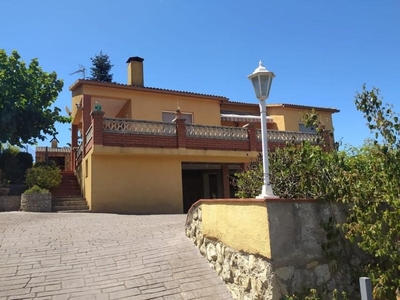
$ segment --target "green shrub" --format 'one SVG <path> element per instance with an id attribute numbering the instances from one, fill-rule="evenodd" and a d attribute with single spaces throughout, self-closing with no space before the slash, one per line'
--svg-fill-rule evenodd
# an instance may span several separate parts
<path id="1" fill-rule="evenodd" d="M 25 173 L 28 168 L 32 167 L 33 159 L 31 154 L 24 152 L 19 152 L 19 148 L 12 146 L 8 145 L 6 149 L 0 155 L 0 167 L 3 171 L 7 180 L 9 180 L 11 184 L 20 184 L 24 182 Z"/>
<path id="2" fill-rule="evenodd" d="M 32 187 L 36 185 L 43 189 L 52 190 L 59 186 L 61 182 L 62 178 L 61 171 L 58 167 L 42 165 L 36 166 L 36 165 L 27 171 L 26 176 L 26 180 L 25 182 L 28 187 Z"/>
<path id="3" fill-rule="evenodd" d="M 33 165 L 33 158 L 31 154 L 27 152 L 21 152 L 17 153 L 16 157 L 19 161 L 24 172 L 25 173 L 27 169 L 31 168 Z"/>
<path id="4" fill-rule="evenodd" d="M 39 186 L 35 185 L 29 189 L 28 189 L 23 193 L 26 194 L 45 194 L 49 193 L 49 190 L 40 188 Z"/>

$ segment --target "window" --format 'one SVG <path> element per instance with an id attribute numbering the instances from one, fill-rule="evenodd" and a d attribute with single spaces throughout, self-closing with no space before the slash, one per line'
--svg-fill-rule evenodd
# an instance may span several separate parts
<path id="1" fill-rule="evenodd" d="M 299 123 L 299 132 L 308 133 L 316 133 L 316 129 L 315 126 L 307 127 L 303 123 Z"/>
<path id="2" fill-rule="evenodd" d="M 85 161 L 85 178 L 89 177 L 88 176 L 89 170 L 89 159 L 88 157 Z"/>
<path id="3" fill-rule="evenodd" d="M 162 122 L 172 122 L 175 118 L 175 112 L 162 112 Z M 186 120 L 186 124 L 192 124 L 193 122 L 193 114 L 189 113 L 181 113 L 183 118 Z"/>

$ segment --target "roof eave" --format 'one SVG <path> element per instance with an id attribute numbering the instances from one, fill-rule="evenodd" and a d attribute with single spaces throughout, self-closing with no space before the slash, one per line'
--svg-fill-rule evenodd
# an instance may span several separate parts
<path id="1" fill-rule="evenodd" d="M 163 89 L 161 88 L 145 87 L 128 85 L 116 83 L 112 83 L 95 81 L 89 80 L 79 79 L 70 86 L 69 90 L 72 91 L 76 89 L 82 85 L 86 84 L 94 86 L 99 86 L 113 88 L 126 89 L 139 91 L 150 92 L 160 93 L 167 94 L 197 97 L 211 99 L 225 102 L 230 100 L 226 97 L 214 95 L 203 94 L 199 93 L 182 91 Z"/>

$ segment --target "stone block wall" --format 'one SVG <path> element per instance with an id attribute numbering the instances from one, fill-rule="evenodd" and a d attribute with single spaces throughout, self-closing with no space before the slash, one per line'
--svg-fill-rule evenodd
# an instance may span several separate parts
<path id="1" fill-rule="evenodd" d="M 313 234 L 320 230 L 320 220 L 303 220 L 295 219 L 296 228 L 289 226 L 277 229 L 273 227 L 274 220 L 270 220 L 271 252 L 271 257 L 250 253 L 234 248 L 214 238 L 203 235 L 202 221 L 205 216 L 200 202 L 189 211 L 186 226 L 186 235 L 193 240 L 202 255 L 206 257 L 212 267 L 226 284 L 235 299 L 271 299 L 276 300 L 280 299 L 285 295 L 291 295 L 295 293 L 302 293 L 307 288 L 319 288 L 329 293 L 335 289 L 352 294 L 356 285 L 351 284 L 348 266 L 339 265 L 336 260 L 323 255 L 321 248 L 320 237 L 296 238 L 292 234 L 301 234 L 300 231 L 309 231 L 304 235 Z M 275 245 L 277 239 L 289 242 L 284 244 L 288 248 L 276 253 L 281 245 Z M 269 218 L 282 217 L 278 215 L 271 215 L 272 211 L 276 213 L 281 210 L 276 207 L 269 212 Z M 318 221 L 317 229 L 307 228 L 311 221 L 312 225 Z M 310 213 L 304 213 L 302 218 L 310 218 Z M 307 212 L 311 208 L 308 203 Z M 324 208 L 318 207 L 317 212 Z M 280 222 L 284 223 L 285 217 Z M 231 228 L 232 232 L 237 229 Z M 246 213 L 244 208 L 243 213 Z"/>
<path id="2" fill-rule="evenodd" d="M 21 201 L 21 196 L 0 196 L 0 211 L 17 211 L 20 209 Z"/>
<path id="3" fill-rule="evenodd" d="M 52 197 L 50 193 L 45 194 L 41 194 L 37 193 L 39 194 L 22 194 L 21 197 L 21 209 L 22 211 L 33 212 L 51 212 Z"/>

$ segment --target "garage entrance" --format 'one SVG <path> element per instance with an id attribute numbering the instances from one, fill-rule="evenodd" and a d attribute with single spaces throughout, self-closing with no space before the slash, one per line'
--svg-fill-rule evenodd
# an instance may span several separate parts
<path id="1" fill-rule="evenodd" d="M 182 163 L 182 178 L 183 200 L 184 212 L 186 213 L 194 203 L 200 199 L 234 198 L 235 190 L 230 180 L 234 175 L 241 167 L 239 164 L 227 164 L 205 163 Z"/>

